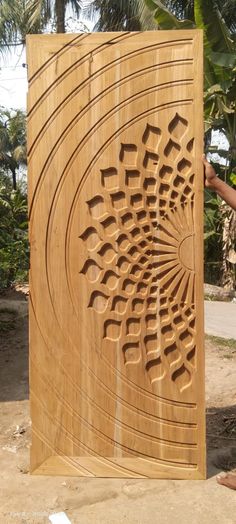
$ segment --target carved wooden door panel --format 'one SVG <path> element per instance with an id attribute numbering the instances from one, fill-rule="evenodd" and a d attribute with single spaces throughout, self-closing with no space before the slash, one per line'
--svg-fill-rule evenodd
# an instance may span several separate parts
<path id="1" fill-rule="evenodd" d="M 115 33 L 31 36 L 28 40 L 29 82 L 28 111 L 30 234 L 31 247 L 30 370 L 32 433 L 31 469 L 34 473 L 124 477 L 203 478 L 205 469 L 203 341 L 202 213 L 202 35 L 200 31 L 157 31 L 144 33 Z"/>

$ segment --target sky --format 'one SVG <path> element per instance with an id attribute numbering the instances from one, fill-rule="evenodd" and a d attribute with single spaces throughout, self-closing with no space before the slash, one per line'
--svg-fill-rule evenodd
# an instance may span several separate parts
<path id="1" fill-rule="evenodd" d="M 8 108 L 21 109 L 26 109 L 27 81 L 26 55 L 22 46 L 18 46 L 16 50 L 3 57 L 0 58 L 0 105 Z"/>
<path id="2" fill-rule="evenodd" d="M 24 46 L 17 46 L 11 53 L 7 53 L 4 57 L 0 55 L 0 106 L 4 106 L 8 109 L 21 109 L 26 110 L 28 82 L 27 81 L 26 52 Z M 90 32 L 95 23 L 85 19 L 76 22 L 71 15 L 73 14 L 69 12 L 66 21 L 67 32 L 79 32 L 84 30 L 85 28 Z"/>

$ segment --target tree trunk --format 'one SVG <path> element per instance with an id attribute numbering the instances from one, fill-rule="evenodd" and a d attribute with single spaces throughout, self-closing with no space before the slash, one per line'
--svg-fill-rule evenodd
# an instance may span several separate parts
<path id="1" fill-rule="evenodd" d="M 57 33 L 65 33 L 65 16 L 66 4 L 66 0 L 56 0 L 55 4 L 56 22 L 56 29 Z"/>

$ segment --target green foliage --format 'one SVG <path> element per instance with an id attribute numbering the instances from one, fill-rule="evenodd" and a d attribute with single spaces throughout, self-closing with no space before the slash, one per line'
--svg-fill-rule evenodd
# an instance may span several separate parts
<path id="1" fill-rule="evenodd" d="M 132 31 L 157 29 L 157 25 L 150 11 L 146 6 L 144 0 L 84 0 L 83 5 L 83 9 L 84 15 L 92 20 L 96 21 L 93 31 Z"/>
<path id="2" fill-rule="evenodd" d="M 29 253 L 27 233 L 28 228 L 27 213 L 27 198 L 25 192 L 16 181 L 16 174 L 21 165 L 26 164 L 26 136 L 25 113 L 19 110 L 15 111 L 8 110 L 1 107 L 0 110 L 0 289 L 7 287 L 16 281 L 23 281 L 27 280 L 27 274 Z"/>
<path id="3" fill-rule="evenodd" d="M 162 0 L 162 5 L 170 11 L 174 15 L 180 19 L 186 19 L 194 21 L 194 8 L 195 0 Z M 236 30 L 236 17 L 235 0 L 214 0 L 212 4 L 217 7 L 227 26 L 232 32 Z"/>
<path id="4" fill-rule="evenodd" d="M 222 53 L 216 52 L 211 52 L 211 60 L 213 64 L 218 65 L 224 68 L 235 68 L 236 64 L 236 52 L 232 52 L 227 53 L 221 52 Z"/>
<path id="5" fill-rule="evenodd" d="M 209 335 L 206 335 L 206 339 L 212 342 L 214 345 L 218 346 L 218 348 L 219 350 L 227 348 L 232 350 L 234 353 L 236 349 L 236 340 L 234 339 L 225 339 L 221 337 Z"/>
<path id="6" fill-rule="evenodd" d="M 19 189 L 13 191 L 8 177 L 0 172 L 0 222 L 1 226 L 0 231 L 0 290 L 9 286 L 14 282 L 22 282 L 27 280 L 27 273 L 29 262 L 28 230 L 27 211 L 27 196 Z"/>
<path id="7" fill-rule="evenodd" d="M 43 2 L 36 0 L 2 0 L 0 4 L 0 37 L 1 49 L 7 48 L 13 45 L 25 44 L 26 35 L 30 33 L 36 33 L 41 32 L 41 27 L 43 18 L 48 17 L 49 13 L 44 12 L 43 6 Z M 41 20 L 40 16 L 42 13 L 42 20 Z"/>
<path id="8" fill-rule="evenodd" d="M 153 11 L 154 17 L 160 28 L 165 30 L 174 29 L 188 29 L 194 27 L 194 23 L 189 20 L 180 20 L 169 10 L 165 6 L 162 1 L 156 0 L 146 0 L 147 7 L 152 11 Z"/>
<path id="9" fill-rule="evenodd" d="M 55 24 L 57 32 L 65 32 L 65 16 L 67 7 L 69 4 L 75 14 L 79 15 L 81 4 L 81 0 L 0 0 L 0 49 L 2 52 L 13 46 L 25 44 L 26 36 L 28 34 L 41 33 L 46 29 L 48 24 Z"/>
<path id="10" fill-rule="evenodd" d="M 13 189 L 16 189 L 16 175 L 21 165 L 26 165 L 26 116 L 24 112 L 20 110 L 8 110 L 0 106 L 0 168 L 2 168 L 11 174 L 12 178 Z"/>
<path id="11" fill-rule="evenodd" d="M 114 31 L 129 30 L 133 31 L 140 30 L 140 24 L 137 14 L 138 16 L 137 1 L 111 0 L 89 0 L 84 2 L 84 11 L 85 15 L 93 19 L 99 18 L 98 19 L 94 28 L 95 31 Z"/>
<path id="12" fill-rule="evenodd" d="M 233 172 L 229 174 L 230 182 L 231 180 L 232 185 L 235 185 L 236 187 L 236 172 Z"/>
<path id="13" fill-rule="evenodd" d="M 207 283 L 220 285 L 221 278 L 222 256 L 222 248 L 223 246 L 222 241 L 223 221 L 221 211 L 221 202 L 220 198 L 213 194 L 209 190 L 205 190 L 204 220 L 204 241 L 205 277 L 204 279 Z"/>

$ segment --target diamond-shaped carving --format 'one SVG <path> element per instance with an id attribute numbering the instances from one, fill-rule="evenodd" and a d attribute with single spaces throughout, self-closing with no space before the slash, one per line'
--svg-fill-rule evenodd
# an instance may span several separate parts
<path id="1" fill-rule="evenodd" d="M 170 134 L 171 134 L 176 138 L 179 140 L 181 139 L 185 132 L 187 128 L 188 124 L 187 120 L 182 117 L 177 113 L 176 114 L 170 123 L 168 127 Z"/>
<path id="2" fill-rule="evenodd" d="M 164 153 L 166 157 L 172 161 L 176 161 L 175 160 L 177 157 L 181 148 L 180 149 L 180 145 L 175 142 L 171 139 L 170 138 L 164 150 Z"/>
<path id="3" fill-rule="evenodd" d="M 160 141 L 161 135 L 161 130 L 157 127 L 147 124 L 145 131 L 143 135 L 143 142 L 147 147 L 151 149 L 156 150 Z"/>

